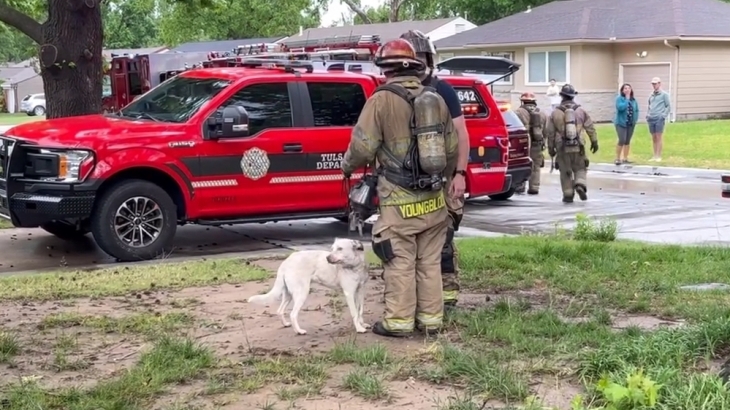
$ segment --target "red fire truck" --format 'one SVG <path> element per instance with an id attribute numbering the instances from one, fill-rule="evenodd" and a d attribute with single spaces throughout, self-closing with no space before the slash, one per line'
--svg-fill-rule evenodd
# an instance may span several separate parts
<path id="1" fill-rule="evenodd" d="M 208 53 L 192 52 L 190 53 L 165 53 L 134 55 L 113 55 L 109 70 L 105 75 L 104 81 L 110 90 L 109 94 L 102 97 L 102 105 L 105 112 L 114 112 L 125 106 L 139 96 L 155 87 L 168 78 L 188 69 L 198 66 L 208 58 Z"/>
<path id="2" fill-rule="evenodd" d="M 251 57 L 242 59 L 238 68 L 189 69 L 181 72 L 112 114 L 64 118 L 21 124 L 0 135 L 0 215 L 19 227 L 40 227 L 62 239 L 76 239 L 91 232 L 102 250 L 124 262 L 150 259 L 170 252 L 178 224 L 219 225 L 330 217 L 347 218 L 348 198 L 343 188 L 341 160 L 362 107 L 381 81 L 376 73 L 346 72 L 332 60 L 326 70 L 315 70 L 314 61 L 279 60 Z M 460 96 L 472 142 L 467 173 L 467 189 L 472 198 L 502 191 L 511 184 L 505 173 L 508 160 L 508 133 L 499 108 L 482 80 L 461 76 L 441 77 L 453 85 Z M 504 58 L 480 57 L 456 57 L 440 63 L 441 68 L 456 71 L 475 68 L 489 73 L 514 73 L 520 66 Z M 353 176 L 353 182 L 362 177 L 362 172 Z"/>

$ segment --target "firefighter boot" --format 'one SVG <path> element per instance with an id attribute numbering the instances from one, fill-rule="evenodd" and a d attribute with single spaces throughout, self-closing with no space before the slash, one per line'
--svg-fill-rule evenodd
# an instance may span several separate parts
<path id="1" fill-rule="evenodd" d="M 576 184 L 575 188 L 575 192 L 577 193 L 579 197 L 582 201 L 586 201 L 588 199 L 587 194 L 587 189 L 584 185 L 580 184 Z"/>
<path id="2" fill-rule="evenodd" d="M 562 200 L 563 203 L 573 203 L 574 201 L 574 197 L 570 196 L 564 196 Z"/>
<path id="3" fill-rule="evenodd" d="M 385 328 L 382 321 L 377 321 L 372 327 L 371 331 L 375 334 L 386 337 L 391 337 L 400 338 L 412 336 L 412 332 L 397 332 L 391 331 Z"/>

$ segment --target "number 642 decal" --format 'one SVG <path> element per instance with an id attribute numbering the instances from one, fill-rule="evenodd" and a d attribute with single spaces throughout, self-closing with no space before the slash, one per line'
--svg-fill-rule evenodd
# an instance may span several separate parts
<path id="1" fill-rule="evenodd" d="M 460 102 L 463 103 L 473 103 L 478 101 L 476 95 L 475 91 L 471 89 L 457 89 L 456 91 Z"/>

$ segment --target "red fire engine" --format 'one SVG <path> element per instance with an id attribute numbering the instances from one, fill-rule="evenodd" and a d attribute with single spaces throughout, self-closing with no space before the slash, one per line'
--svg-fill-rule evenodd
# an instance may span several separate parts
<path id="1" fill-rule="evenodd" d="M 102 105 L 105 112 L 114 112 L 130 103 L 134 98 L 147 92 L 168 78 L 188 69 L 197 66 L 208 57 L 208 53 L 192 53 L 167 53 L 136 55 L 113 55 L 109 70 L 104 79 L 111 89 L 111 94 L 103 96 Z"/>

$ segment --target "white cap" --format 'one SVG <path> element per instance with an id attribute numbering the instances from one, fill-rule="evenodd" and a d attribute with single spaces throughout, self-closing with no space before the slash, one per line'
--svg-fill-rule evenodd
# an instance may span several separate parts
<path id="1" fill-rule="evenodd" d="M 652 84 L 661 83 L 661 79 L 658 77 L 653 77 L 651 81 Z"/>

